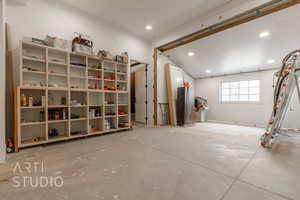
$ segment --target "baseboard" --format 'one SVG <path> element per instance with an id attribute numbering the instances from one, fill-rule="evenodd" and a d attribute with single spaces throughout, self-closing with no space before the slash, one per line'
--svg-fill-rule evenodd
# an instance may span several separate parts
<path id="1" fill-rule="evenodd" d="M 207 122 L 214 123 L 226 124 L 233 125 L 245 126 L 250 127 L 264 128 L 268 128 L 267 127 L 266 125 L 258 124 L 248 123 L 232 122 L 225 121 L 211 120 L 207 120 Z M 282 128 L 282 130 L 296 132 L 296 133 L 300 133 L 300 129 L 284 128 Z"/>

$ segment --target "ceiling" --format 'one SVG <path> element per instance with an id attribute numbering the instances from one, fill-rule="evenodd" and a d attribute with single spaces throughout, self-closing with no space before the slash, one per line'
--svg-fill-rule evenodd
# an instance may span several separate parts
<path id="1" fill-rule="evenodd" d="M 178 65 L 184 68 L 184 70 L 190 74 L 195 78 L 228 74 L 242 72 L 252 71 L 277 67 L 280 67 L 282 59 L 290 52 L 297 49 L 300 49 L 300 27 L 298 20 L 300 17 L 300 4 L 256 20 L 213 35 L 167 52 L 165 53 Z M 265 31 L 270 32 L 270 36 L 265 38 L 260 38 L 259 34 Z M 186 54 L 189 52 L 194 52 L 196 56 L 190 57 Z M 269 64 L 267 60 L 275 60 L 275 63 Z M 206 70 L 211 70 L 212 73 L 206 73 Z"/>
<path id="2" fill-rule="evenodd" d="M 150 41 L 193 19 L 205 14 L 211 10 L 224 5 L 228 2 L 234 1 L 232 0 L 190 0 L 186 1 L 182 0 L 83 0 L 59 0 L 71 6 L 98 17 L 108 22 L 121 27 L 129 31 L 134 34 Z M 153 30 L 149 32 L 144 29 L 147 24 L 153 26 Z"/>

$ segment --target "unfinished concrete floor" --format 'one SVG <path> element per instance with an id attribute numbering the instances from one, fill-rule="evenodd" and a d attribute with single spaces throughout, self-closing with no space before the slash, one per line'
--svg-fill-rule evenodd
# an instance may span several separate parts
<path id="1" fill-rule="evenodd" d="M 111 200 L 244 200 L 269 200 L 300 199 L 300 137 L 298 136 L 283 139 L 280 144 L 271 151 L 260 148 L 258 139 L 263 132 L 263 129 L 228 125 L 205 123 L 189 128 L 143 128 L 139 127 L 132 131 L 97 137 L 23 150 L 19 153 L 8 155 L 8 164 L 0 166 L 0 200 L 7 200 L 58 200 L 62 199 L 79 200 L 87 199 L 92 200 L 106 199 Z M 22 176 L 29 172 L 21 172 L 13 173 L 13 169 L 17 161 L 21 163 L 28 162 L 43 161 L 45 169 L 44 176 L 63 176 L 64 184 L 62 188 L 51 188 L 13 187 L 12 178 L 17 175 Z"/>

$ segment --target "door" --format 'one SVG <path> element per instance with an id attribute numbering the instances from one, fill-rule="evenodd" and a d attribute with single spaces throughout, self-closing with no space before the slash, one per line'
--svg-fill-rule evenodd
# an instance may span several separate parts
<path id="1" fill-rule="evenodd" d="M 147 110 L 146 105 L 146 96 L 147 92 L 146 87 L 146 67 L 144 64 L 142 68 L 141 66 L 135 73 L 135 99 L 136 97 L 135 106 L 135 121 L 138 122 L 142 123 L 146 123 Z"/>

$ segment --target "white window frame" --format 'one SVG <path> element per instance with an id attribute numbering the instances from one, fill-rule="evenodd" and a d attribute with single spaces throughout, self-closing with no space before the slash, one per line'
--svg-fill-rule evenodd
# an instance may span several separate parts
<path id="1" fill-rule="evenodd" d="M 237 79 L 223 80 L 220 82 L 219 89 L 219 102 L 222 104 L 261 104 L 262 98 L 261 87 L 262 89 L 261 80 L 259 79 L 252 79 L 248 78 L 250 79 Z M 243 82 L 241 81 L 259 81 L 259 101 L 239 101 L 241 100 L 233 101 L 222 101 L 222 87 L 223 83 L 239 82 Z"/>

